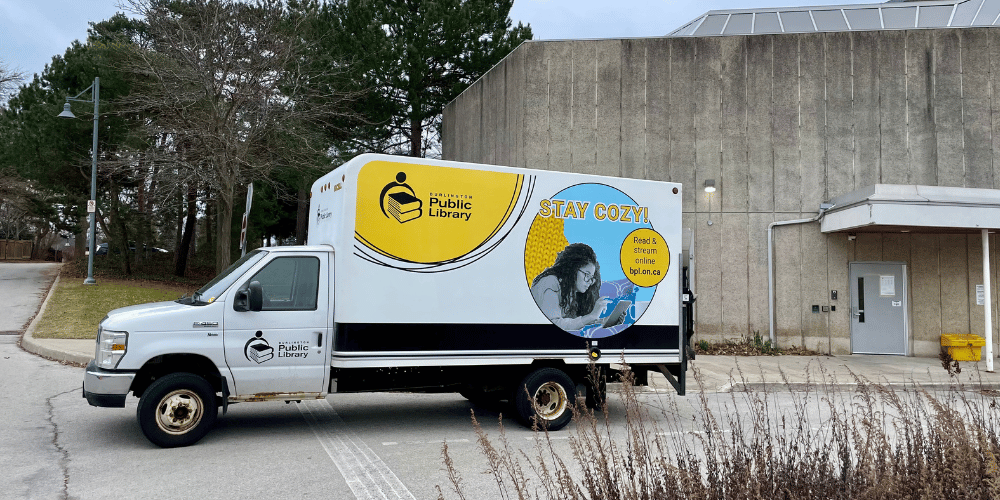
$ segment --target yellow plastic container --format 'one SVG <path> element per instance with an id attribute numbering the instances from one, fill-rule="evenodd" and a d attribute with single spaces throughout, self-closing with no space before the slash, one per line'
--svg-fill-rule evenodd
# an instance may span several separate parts
<path id="1" fill-rule="evenodd" d="M 953 360 L 962 361 L 981 361 L 981 349 L 985 344 L 985 338 L 976 335 L 968 334 L 941 334 L 941 343 L 942 347 L 947 347 L 948 352 Z"/>

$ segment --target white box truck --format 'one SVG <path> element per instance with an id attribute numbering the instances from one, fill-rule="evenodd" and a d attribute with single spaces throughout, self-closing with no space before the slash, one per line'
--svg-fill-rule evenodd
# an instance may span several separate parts
<path id="1" fill-rule="evenodd" d="M 648 370 L 662 371 L 683 395 L 686 364 L 682 293 L 681 188 L 680 184 L 382 155 L 361 155 L 322 177 L 312 186 L 307 246 L 265 247 L 251 251 L 189 298 L 115 309 L 99 325 L 95 359 L 86 369 L 82 393 L 92 406 L 124 407 L 129 391 L 139 398 L 137 417 L 146 438 L 163 447 L 191 445 L 204 435 L 228 404 L 256 401 L 292 401 L 326 397 L 329 393 L 390 390 L 459 392 L 472 400 L 506 400 L 518 419 L 527 424 L 537 419 L 554 431 L 571 420 L 570 406 L 579 395 L 594 401 L 622 359 L 634 369 L 638 384 L 646 384 Z M 588 377 L 590 363 L 596 363 L 600 377 Z"/>

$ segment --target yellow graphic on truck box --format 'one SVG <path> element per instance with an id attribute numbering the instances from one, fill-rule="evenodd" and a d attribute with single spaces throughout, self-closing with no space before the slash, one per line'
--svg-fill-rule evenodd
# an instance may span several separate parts
<path id="1" fill-rule="evenodd" d="M 380 161 L 372 161 L 361 168 L 358 175 L 355 235 L 357 242 L 355 254 L 377 264 L 418 272 L 434 272 L 446 270 L 479 258 L 490 250 L 504 238 L 525 209 L 530 189 L 525 189 L 525 176 L 517 174 L 427 165 Z"/>
<path id="2" fill-rule="evenodd" d="M 534 277 L 537 276 L 554 262 L 557 256 L 568 244 L 564 231 L 563 218 L 540 217 L 536 216 L 531 224 L 526 242 L 526 247 L 532 250 L 525 253 L 525 266 L 526 278 L 529 285 Z"/>

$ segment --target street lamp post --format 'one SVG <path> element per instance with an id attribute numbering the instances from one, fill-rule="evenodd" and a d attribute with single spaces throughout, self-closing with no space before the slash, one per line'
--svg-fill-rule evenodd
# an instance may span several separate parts
<path id="1" fill-rule="evenodd" d="M 70 101 L 87 102 L 93 102 L 94 106 L 93 125 L 91 191 L 87 206 L 89 214 L 89 236 L 88 275 L 83 284 L 96 284 L 93 274 L 93 266 L 95 251 L 96 227 L 96 191 L 98 132 L 99 100 L 99 77 L 95 77 L 93 84 L 89 87 L 73 97 L 67 97 L 63 112 L 57 116 L 63 118 L 76 118 L 70 108 Z M 78 98 L 89 90 L 92 90 L 92 100 Z"/>

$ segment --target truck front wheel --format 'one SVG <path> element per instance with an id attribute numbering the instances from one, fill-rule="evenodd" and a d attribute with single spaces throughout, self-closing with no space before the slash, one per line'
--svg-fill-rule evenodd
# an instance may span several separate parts
<path id="1" fill-rule="evenodd" d="M 562 371 L 554 368 L 541 368 L 530 373 L 518 384 L 513 398 L 513 402 L 516 413 L 523 424 L 531 426 L 536 418 L 538 425 L 552 431 L 559 430 L 570 422 L 572 415 L 572 408 L 576 395 L 575 386 L 569 376 Z"/>
<path id="2" fill-rule="evenodd" d="M 137 417 L 143 433 L 152 443 L 165 448 L 187 446 L 193 444 L 205 436 L 216 421 L 218 409 L 214 389 L 204 378 L 190 373 L 173 373 L 156 380 L 146 390 L 140 399 L 137 411 Z"/>

